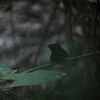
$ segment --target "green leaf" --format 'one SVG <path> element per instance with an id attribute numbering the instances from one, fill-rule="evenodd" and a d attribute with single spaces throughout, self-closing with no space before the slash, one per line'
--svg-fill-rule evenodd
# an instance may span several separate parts
<path id="1" fill-rule="evenodd" d="M 1 77 L 4 76 L 9 75 L 7 74 L 12 74 L 18 71 L 16 70 L 11 70 L 7 65 L 3 64 L 1 64 L 0 67 L 0 73 Z"/>
<path id="2" fill-rule="evenodd" d="M 1 64 L 0 67 L 0 75 L 2 76 L 6 75 L 11 72 L 11 70 L 7 65 Z"/>
<path id="3" fill-rule="evenodd" d="M 28 73 L 23 73 L 25 72 L 11 75 L 9 75 L 1 78 L 8 80 L 16 80 L 9 86 L 12 87 L 24 86 L 37 85 L 44 84 L 49 82 L 53 82 L 57 80 L 62 77 L 63 73 L 58 71 L 48 70 L 40 70 L 36 71 Z"/>
<path id="4" fill-rule="evenodd" d="M 8 66 L 4 64 L 0 64 L 0 84 L 1 83 L 5 82 L 6 80 L 1 78 L 2 77 L 10 74 L 14 74 L 14 73 L 18 71 L 16 70 L 11 70 Z"/>

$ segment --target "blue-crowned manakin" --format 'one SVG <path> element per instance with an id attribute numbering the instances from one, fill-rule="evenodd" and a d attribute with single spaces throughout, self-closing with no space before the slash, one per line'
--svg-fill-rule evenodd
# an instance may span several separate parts
<path id="1" fill-rule="evenodd" d="M 63 62 L 66 57 L 68 56 L 67 52 L 63 49 L 59 43 L 52 43 L 54 44 L 49 44 L 48 47 L 51 51 L 52 53 L 50 57 L 51 62 L 54 63 L 59 63 Z"/>

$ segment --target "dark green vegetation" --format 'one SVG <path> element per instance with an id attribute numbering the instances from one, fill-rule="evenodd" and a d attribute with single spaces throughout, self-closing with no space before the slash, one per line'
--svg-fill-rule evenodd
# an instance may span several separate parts
<path id="1" fill-rule="evenodd" d="M 0 100 L 100 100 L 100 41 L 100 14 L 99 10 L 100 8 L 100 4 L 99 0 L 9 0 L 11 1 L 5 0 L 0 0 Z M 56 44 L 50 44 L 54 42 Z"/>

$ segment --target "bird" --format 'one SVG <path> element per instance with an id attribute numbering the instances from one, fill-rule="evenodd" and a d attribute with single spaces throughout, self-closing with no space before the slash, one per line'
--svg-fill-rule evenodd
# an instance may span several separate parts
<path id="1" fill-rule="evenodd" d="M 48 47 L 51 51 L 52 52 L 50 58 L 51 63 L 62 63 L 67 56 L 68 56 L 67 52 L 63 49 L 59 43 L 52 43 L 54 44 L 49 44 Z"/>

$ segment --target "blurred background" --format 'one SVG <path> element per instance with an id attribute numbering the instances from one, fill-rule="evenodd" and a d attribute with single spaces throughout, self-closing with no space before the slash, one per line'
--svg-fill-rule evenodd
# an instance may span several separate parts
<path id="1" fill-rule="evenodd" d="M 8 65 L 10 68 L 14 69 L 18 69 L 19 72 L 25 71 L 25 70 L 50 63 L 50 58 L 51 52 L 47 46 L 51 43 L 59 42 L 64 49 L 68 52 L 68 56 L 69 58 L 92 52 L 93 52 L 94 48 L 94 41 L 96 41 L 95 46 L 99 51 L 100 49 L 100 36 L 99 34 L 100 30 L 99 25 L 100 27 L 100 12 L 99 14 L 100 4 L 98 7 L 98 15 L 96 23 L 96 37 L 94 37 L 95 29 L 96 4 L 96 2 L 92 2 L 87 0 L 52 0 L 0 0 L 0 63 Z M 70 82 L 72 83 L 72 86 L 65 82 L 65 84 L 63 81 L 63 85 L 59 86 L 61 83 L 59 82 L 58 86 L 56 86 L 60 88 L 55 88 L 55 86 L 49 85 L 26 87 L 21 87 L 12 89 L 4 90 L 5 92 L 18 95 L 24 98 L 20 100 L 74 100 L 92 100 L 91 98 L 95 97 L 99 98 L 99 88 L 98 90 L 96 89 L 100 87 L 97 85 L 93 85 L 99 83 L 99 72 L 100 68 L 99 57 L 99 53 L 96 57 L 96 61 L 93 57 L 87 57 L 84 59 L 79 59 L 74 61 L 67 65 L 61 65 L 64 66 L 68 66 L 70 67 L 69 76 L 71 78 Z M 93 90 L 83 90 L 84 88 L 83 86 L 82 90 L 82 94 L 80 89 L 79 87 L 79 91 L 75 94 L 79 85 L 75 86 L 82 80 L 75 80 L 76 83 L 74 83 L 74 79 L 75 73 L 79 73 L 78 76 L 84 80 L 87 80 L 81 77 L 80 77 L 82 73 L 87 77 L 88 75 L 88 83 L 90 87 Z M 9 100 L 19 100 L 19 99 L 16 98 L 12 99 L 10 98 Z M 8 100 L 8 98 L 9 97 L 5 98 L 0 100 Z M 60 93 L 67 93 L 66 96 L 65 96 Z M 96 91 L 96 95 L 94 97 L 94 91 Z M 92 99 L 95 100 L 100 100 L 98 99 Z M 89 99 L 86 98 L 89 96 Z M 55 95 L 53 94 L 51 93 L 55 93 Z M 85 92 L 88 91 L 88 93 Z M 59 93 L 57 92 L 60 91 Z M 91 93 L 89 92 L 92 91 Z"/>

